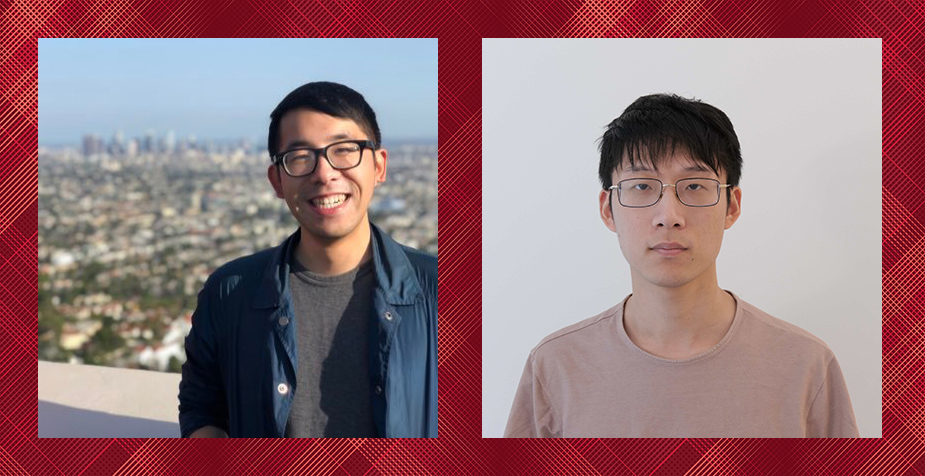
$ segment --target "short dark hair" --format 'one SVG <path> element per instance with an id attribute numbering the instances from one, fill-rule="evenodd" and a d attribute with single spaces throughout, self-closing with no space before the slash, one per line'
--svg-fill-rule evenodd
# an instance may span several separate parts
<path id="1" fill-rule="evenodd" d="M 638 163 L 649 164 L 657 170 L 659 164 L 673 155 L 676 150 L 687 151 L 693 160 L 703 163 L 719 175 L 721 170 L 726 172 L 728 184 L 737 185 L 741 177 L 742 160 L 739 142 L 730 119 L 720 109 L 696 99 L 688 99 L 672 94 L 653 94 L 638 98 L 624 110 L 621 115 L 608 124 L 599 144 L 600 153 L 599 176 L 603 188 L 607 190 L 612 184 L 612 172 L 626 160 L 632 168 Z M 727 202 L 731 188 L 727 188 Z"/>
<path id="2" fill-rule="evenodd" d="M 270 115 L 271 121 L 269 128 L 268 141 L 267 147 L 271 158 L 279 153 L 279 125 L 282 117 L 288 112 L 295 109 L 308 109 L 323 113 L 334 117 L 351 119 L 365 132 L 374 143 L 377 150 L 381 145 L 381 135 L 376 119 L 375 113 L 361 94 L 346 86 L 332 82 L 310 82 L 297 88 L 284 97 Z"/>

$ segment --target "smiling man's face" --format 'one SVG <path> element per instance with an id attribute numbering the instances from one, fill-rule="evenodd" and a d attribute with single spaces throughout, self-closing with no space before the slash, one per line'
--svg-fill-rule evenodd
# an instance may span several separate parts
<path id="1" fill-rule="evenodd" d="M 732 226 L 740 214 L 741 189 L 733 188 L 731 200 L 727 201 L 727 194 L 721 189 L 719 204 L 709 207 L 690 207 L 680 203 L 673 187 L 665 187 L 664 194 L 655 205 L 643 208 L 626 208 L 619 203 L 616 190 L 601 192 L 599 197 L 600 213 L 605 225 L 618 235 L 620 247 L 631 269 L 634 286 L 645 283 L 661 287 L 676 288 L 701 279 L 715 279 L 715 261 L 720 249 L 724 231 Z M 656 171 L 650 166 L 627 170 L 628 162 L 612 173 L 613 184 L 629 178 L 656 178 L 667 184 L 675 184 L 678 180 L 688 178 L 711 178 L 725 184 L 725 172 L 718 176 L 706 167 L 690 159 L 686 153 L 680 152 L 663 162 Z"/>
<path id="2" fill-rule="evenodd" d="M 299 223 L 303 231 L 318 241 L 329 243 L 356 233 L 360 225 L 368 223 L 367 210 L 377 183 L 385 181 L 387 156 L 386 150 L 364 149 L 361 161 L 358 166 L 344 170 L 336 170 L 321 156 L 314 170 L 310 175 L 299 177 L 290 177 L 281 166 L 269 166 L 268 177 L 279 198 L 284 198 L 290 210 Z M 279 127 L 280 151 L 286 151 L 296 147 L 320 148 L 341 140 L 371 140 L 357 123 L 350 119 L 333 117 L 313 110 L 296 109 L 286 113 L 281 119 Z"/>

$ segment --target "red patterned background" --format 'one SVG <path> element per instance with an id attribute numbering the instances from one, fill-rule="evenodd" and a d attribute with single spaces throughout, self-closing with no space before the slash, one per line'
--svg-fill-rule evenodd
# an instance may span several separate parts
<path id="1" fill-rule="evenodd" d="M 486 2 L 361 2 L 345 0 L 225 1 L 206 7 L 199 2 L 166 0 L 64 1 L 11 0 L 0 3 L 0 157 L 0 347 L 1 351 L 0 466 L 6 474 L 221 473 L 513 473 L 560 472 L 648 474 L 659 473 L 925 473 L 925 396 L 921 390 L 923 375 L 925 285 L 925 168 L 915 145 L 925 134 L 921 113 L 924 94 L 923 31 L 925 9 L 920 2 L 807 0 L 783 3 L 768 1 L 648 1 Z M 37 37 L 252 37 L 291 36 L 328 36 L 439 37 L 440 204 L 441 214 L 439 440 L 313 440 L 269 441 L 125 439 L 37 439 L 36 297 L 37 261 Z M 814 441 L 721 439 L 509 441 L 480 439 L 481 297 L 481 73 L 481 38 L 511 36 L 824 37 L 879 37 L 883 39 L 883 435 L 882 439 Z"/>

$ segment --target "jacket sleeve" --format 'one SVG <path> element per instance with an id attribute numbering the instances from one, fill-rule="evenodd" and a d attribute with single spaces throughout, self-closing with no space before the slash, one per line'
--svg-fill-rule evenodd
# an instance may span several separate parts
<path id="1" fill-rule="evenodd" d="M 503 437 L 510 438 L 562 437 L 561 424 L 554 408 L 548 397 L 547 392 L 535 370 L 535 363 L 534 354 L 530 353 L 515 395 L 514 400 L 505 431 Z"/>
<path id="2" fill-rule="evenodd" d="M 856 438 L 859 434 L 852 405 L 849 396 L 847 386 L 838 362 L 833 355 L 827 366 L 825 378 L 812 403 L 807 417 L 806 436 L 813 438 L 823 437 Z"/>
<path id="3" fill-rule="evenodd" d="M 188 437 L 197 429 L 210 425 L 220 428 L 229 434 L 228 411 L 219 367 L 218 344 L 210 292 L 211 277 L 198 295 L 197 307 L 192 318 L 192 327 L 185 341 L 186 361 L 182 367 L 182 374 L 179 390 L 179 420 L 182 438 Z"/>

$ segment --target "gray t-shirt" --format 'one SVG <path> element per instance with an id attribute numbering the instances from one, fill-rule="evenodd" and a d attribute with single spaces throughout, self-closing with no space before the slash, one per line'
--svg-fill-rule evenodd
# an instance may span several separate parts
<path id="1" fill-rule="evenodd" d="M 375 279 L 374 268 L 371 260 L 345 274 L 336 276 L 321 276 L 305 269 L 294 257 L 290 255 L 290 283 L 295 315 L 295 328 L 298 353 L 297 387 L 285 432 L 285 437 L 376 437 L 376 432 L 371 405 L 371 389 L 368 358 L 368 332 Z"/>

